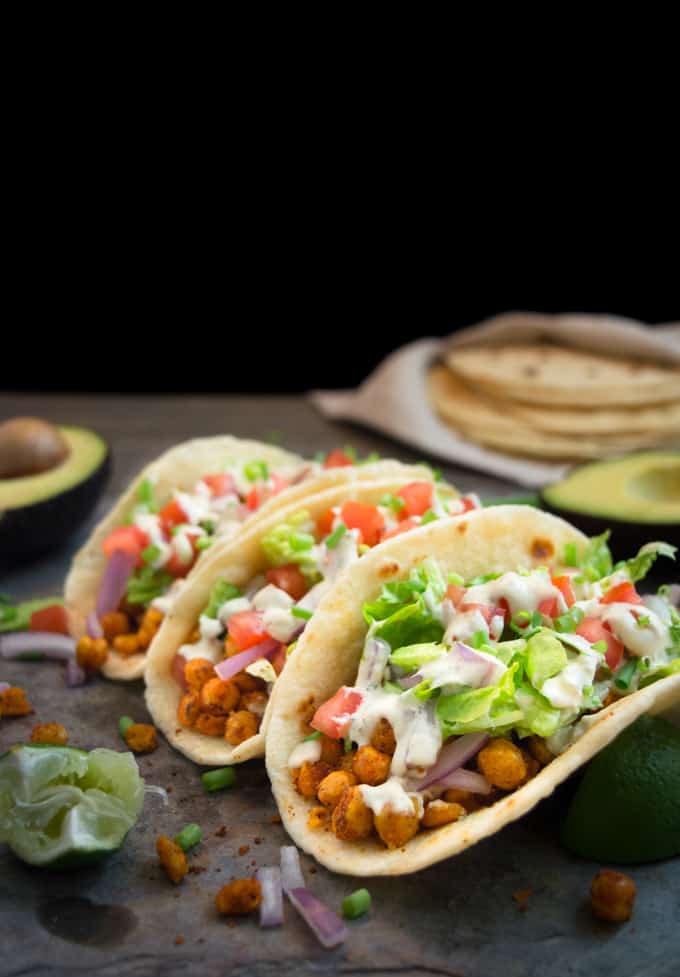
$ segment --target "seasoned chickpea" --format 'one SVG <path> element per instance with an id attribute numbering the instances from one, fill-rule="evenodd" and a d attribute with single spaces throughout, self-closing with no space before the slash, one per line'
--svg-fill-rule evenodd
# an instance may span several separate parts
<path id="1" fill-rule="evenodd" d="M 390 722 L 382 717 L 374 729 L 370 741 L 371 745 L 377 750 L 392 757 L 396 749 L 396 740 L 393 729 Z"/>
<path id="2" fill-rule="evenodd" d="M 378 751 L 374 747 L 367 745 L 359 748 L 354 756 L 352 769 L 359 783 L 375 786 L 383 783 L 388 779 L 391 765 L 391 757 Z"/>
<path id="3" fill-rule="evenodd" d="M 210 736 L 215 736 L 224 737 L 227 719 L 225 715 L 215 715 L 208 713 L 200 712 L 195 721 L 194 728 L 197 732 Z"/>
<path id="4" fill-rule="evenodd" d="M 197 625 L 189 634 L 187 639 L 187 643 L 192 644 L 197 643 L 201 637 L 200 629 Z"/>
<path id="5" fill-rule="evenodd" d="M 113 643 L 113 647 L 119 654 L 127 656 L 138 653 L 140 649 L 138 636 L 135 634 L 123 634 L 114 638 Z"/>
<path id="6" fill-rule="evenodd" d="M 260 882 L 254 878 L 235 880 L 222 887 L 215 899 L 218 912 L 224 915 L 244 915 L 254 911 L 260 906 L 262 896 Z"/>
<path id="7" fill-rule="evenodd" d="M 297 780 L 297 789 L 303 796 L 310 799 L 316 798 L 319 787 L 321 783 L 328 775 L 331 771 L 329 765 L 321 761 L 313 762 L 305 761 L 300 767 Z"/>
<path id="8" fill-rule="evenodd" d="M 159 627 L 163 619 L 163 613 L 158 609 L 150 606 L 145 612 L 142 621 L 142 627 L 151 630 L 158 630 Z"/>
<path id="9" fill-rule="evenodd" d="M 184 670 L 185 680 L 188 690 L 198 693 L 208 680 L 215 677 L 214 666 L 208 659 L 202 658 L 194 658 L 187 661 Z"/>
<path id="10" fill-rule="evenodd" d="M 332 767 L 337 767 L 343 755 L 343 744 L 341 740 L 333 739 L 323 734 L 319 739 L 321 747 L 321 755 L 320 759 Z"/>
<path id="11" fill-rule="evenodd" d="M 241 708 L 249 711 L 259 718 L 262 718 L 266 709 L 268 698 L 265 692 L 257 691 L 242 693 L 239 704 Z"/>
<path id="12" fill-rule="evenodd" d="M 263 691 L 266 687 L 266 683 L 262 680 L 245 672 L 240 672 L 230 680 L 239 688 L 242 693 L 246 692 Z"/>
<path id="13" fill-rule="evenodd" d="M 76 660 L 79 666 L 88 671 L 95 671 L 100 669 L 107 660 L 109 648 L 105 639 L 94 639 L 88 636 L 84 636 L 78 640 L 76 648 Z"/>
<path id="14" fill-rule="evenodd" d="M 178 719 L 181 724 L 188 727 L 192 727 L 199 714 L 199 697 L 197 693 L 191 692 L 185 694 L 181 697 L 178 709 Z"/>
<path id="15" fill-rule="evenodd" d="M 415 802 L 413 800 L 413 813 L 395 811 L 390 805 L 386 805 L 379 814 L 374 815 L 374 827 L 381 839 L 388 848 L 392 849 L 404 846 L 418 832 L 419 820 Z"/>
<path id="16" fill-rule="evenodd" d="M 259 720 L 254 714 L 246 710 L 240 710 L 230 714 L 227 721 L 225 733 L 225 739 L 232 745 L 236 746 L 253 736 L 257 733 L 259 726 Z"/>
<path id="17" fill-rule="evenodd" d="M 475 794 L 467 790 L 456 788 L 450 788 L 444 791 L 443 800 L 447 803 L 454 803 L 463 807 L 467 813 L 471 813 L 483 806 L 483 797 Z"/>
<path id="18" fill-rule="evenodd" d="M 527 774 L 522 784 L 522 785 L 537 775 L 541 768 L 540 762 L 526 751 L 522 750 L 522 754 L 527 770 Z"/>
<path id="19" fill-rule="evenodd" d="M 490 784 L 505 790 L 513 790 L 525 781 L 528 772 L 526 762 L 521 750 L 509 740 L 502 738 L 494 738 L 479 753 L 477 758 L 479 769 Z"/>
<path id="20" fill-rule="evenodd" d="M 622 873 L 607 869 L 603 869 L 596 874 L 591 883 L 591 908 L 595 916 L 601 919 L 612 922 L 623 922 L 631 918 L 636 894 L 636 887 L 633 879 Z"/>
<path id="21" fill-rule="evenodd" d="M 553 754 L 549 750 L 543 738 L 534 735 L 528 738 L 526 744 L 531 755 L 541 766 L 545 766 L 551 762 L 554 758 Z"/>
<path id="22" fill-rule="evenodd" d="M 421 823 L 425 828 L 431 828 L 454 822 L 467 814 L 466 809 L 461 805 L 457 803 L 450 803 L 440 800 L 435 800 L 427 804 Z"/>
<path id="23" fill-rule="evenodd" d="M 353 772 L 354 751 L 346 752 L 348 753 L 343 752 L 336 766 L 339 769 L 344 770 L 349 772 Z"/>
<path id="24" fill-rule="evenodd" d="M 202 711 L 209 712 L 216 715 L 226 715 L 237 707 L 240 697 L 240 693 L 237 686 L 232 682 L 215 677 L 208 680 L 202 687 L 200 691 L 200 706 Z"/>
<path id="25" fill-rule="evenodd" d="M 130 633 L 130 622 L 127 614 L 120 611 L 111 611 L 102 615 L 100 622 L 103 632 L 105 638 L 110 642 L 119 635 Z"/>
<path id="26" fill-rule="evenodd" d="M 188 871 L 188 862 L 184 851 L 177 843 L 167 836 L 162 835 L 157 839 L 156 846 L 156 850 L 162 866 L 171 881 L 176 884 L 180 883 Z"/>
<path id="27" fill-rule="evenodd" d="M 139 630 L 136 636 L 138 644 L 138 650 L 142 651 L 146 651 L 151 643 L 156 633 L 150 631 L 145 628 Z"/>
<path id="28" fill-rule="evenodd" d="M 24 689 L 20 687 L 11 687 L 0 693 L 0 716 L 13 717 L 19 717 L 28 715 L 34 712 L 34 711 L 27 698 Z"/>
<path id="29" fill-rule="evenodd" d="M 226 658 L 232 657 L 237 654 L 239 654 L 239 649 L 228 635 L 224 640 L 224 653 Z"/>
<path id="30" fill-rule="evenodd" d="M 346 788 L 353 786 L 357 783 L 357 779 L 353 773 L 340 770 L 336 770 L 328 774 L 320 783 L 318 787 L 317 794 L 318 800 L 327 807 L 334 808 L 338 803 Z"/>
<path id="31" fill-rule="evenodd" d="M 68 733 L 63 725 L 56 723 L 47 723 L 34 726 L 31 733 L 31 742 L 42 743 L 48 743 L 58 745 L 67 745 L 69 737 Z"/>
<path id="32" fill-rule="evenodd" d="M 324 806 L 318 807 L 318 806 L 311 809 L 308 818 L 307 825 L 310 830 L 317 830 L 327 826 L 330 814 L 329 810 Z"/>
<path id="33" fill-rule="evenodd" d="M 125 740 L 127 744 L 134 753 L 146 753 L 154 751 L 157 747 L 156 729 L 151 724 L 134 723 L 125 730 Z"/>
<path id="34" fill-rule="evenodd" d="M 337 837 L 345 841 L 357 841 L 369 836 L 373 826 L 373 814 L 369 807 L 365 804 L 360 786 L 354 786 L 346 789 L 333 811 L 332 820 L 332 829 Z"/>

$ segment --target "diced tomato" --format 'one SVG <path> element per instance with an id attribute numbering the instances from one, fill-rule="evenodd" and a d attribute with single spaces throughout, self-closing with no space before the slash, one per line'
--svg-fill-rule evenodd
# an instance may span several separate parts
<path id="1" fill-rule="evenodd" d="M 353 460 L 343 451 L 339 449 L 335 449 L 329 453 L 324 462 L 324 468 L 328 469 L 330 468 L 350 466 L 354 464 Z"/>
<path id="2" fill-rule="evenodd" d="M 505 617 L 506 612 L 506 608 L 501 606 L 485 605 L 477 603 L 463 603 L 456 609 L 460 612 L 465 612 L 477 610 L 483 617 L 486 623 L 489 624 L 494 616 L 501 616 Z"/>
<path id="3" fill-rule="evenodd" d="M 350 500 L 344 503 L 341 510 L 341 518 L 348 529 L 358 529 L 361 534 L 361 541 L 370 547 L 378 543 L 385 526 L 384 517 L 376 506 Z"/>
<path id="4" fill-rule="evenodd" d="M 254 511 L 260 507 L 262 493 L 258 486 L 254 486 L 249 492 L 246 498 L 245 503 L 249 511 Z"/>
<path id="5" fill-rule="evenodd" d="M 474 501 L 467 496 L 463 496 L 458 500 L 462 507 L 461 513 L 464 513 L 468 511 L 476 510 L 478 508 Z"/>
<path id="6" fill-rule="evenodd" d="M 357 710 L 363 699 L 361 692 L 342 686 L 335 695 L 318 708 L 311 722 L 311 726 L 331 738 L 336 739 L 343 737 L 346 733 L 351 722 L 351 715 Z"/>
<path id="7" fill-rule="evenodd" d="M 202 481 L 210 488 L 211 492 L 214 497 L 220 497 L 230 493 L 235 493 L 236 489 L 233 477 L 227 473 L 221 473 L 203 476 Z"/>
<path id="8" fill-rule="evenodd" d="M 329 509 L 321 515 L 317 521 L 316 527 L 319 540 L 323 539 L 331 533 L 333 527 L 333 523 L 335 518 L 335 514 L 332 509 Z"/>
<path id="9" fill-rule="evenodd" d="M 183 562 L 179 555 L 174 548 L 168 561 L 161 568 L 175 578 L 181 577 L 185 577 L 193 566 L 199 554 L 196 544 L 201 535 L 199 532 L 192 532 L 188 530 L 184 533 L 192 545 L 192 555 L 189 561 Z"/>
<path id="10" fill-rule="evenodd" d="M 139 566 L 141 553 L 149 544 L 149 536 L 135 525 L 116 527 L 106 538 L 102 544 L 103 551 L 108 558 L 116 551 L 121 551 L 137 557 Z"/>
<path id="11" fill-rule="evenodd" d="M 238 651 L 243 651 L 270 638 L 263 626 L 261 614 L 256 611 L 249 610 L 235 613 L 228 620 L 228 633 L 229 637 Z"/>
<path id="12" fill-rule="evenodd" d="M 434 487 L 431 482 L 423 481 L 417 481 L 408 484 L 397 492 L 397 496 L 404 500 L 405 504 L 399 514 L 399 518 L 403 520 L 410 517 L 423 515 L 432 505 Z"/>
<path id="13" fill-rule="evenodd" d="M 270 473 L 269 480 L 271 483 L 271 494 L 276 495 L 288 488 L 290 483 L 286 479 L 275 473 Z"/>
<path id="14" fill-rule="evenodd" d="M 29 631 L 51 632 L 67 635 L 69 634 L 67 613 L 62 605 L 57 604 L 48 606 L 34 612 L 31 616 L 29 624 Z"/>
<path id="15" fill-rule="evenodd" d="M 286 663 L 287 655 L 286 644 L 281 643 L 279 647 L 269 658 L 269 660 L 277 675 L 280 675 Z"/>
<path id="16" fill-rule="evenodd" d="M 633 584 L 629 582 L 622 582 L 609 590 L 601 599 L 602 604 L 618 603 L 641 604 L 642 600 L 638 594 Z"/>
<path id="17" fill-rule="evenodd" d="M 502 615 L 505 622 L 507 622 L 511 616 L 510 607 L 507 598 L 501 598 L 498 603 L 498 606 L 494 608 L 494 614 L 491 616 Z"/>
<path id="18" fill-rule="evenodd" d="M 417 527 L 420 524 L 414 519 L 408 519 L 398 524 L 395 528 L 385 531 L 381 537 L 381 541 L 386 540 Z"/>
<path id="19" fill-rule="evenodd" d="M 296 601 L 300 600 L 308 590 L 309 586 L 306 579 L 297 564 L 289 564 L 269 569 L 265 575 L 268 582 L 281 589 L 287 593 Z"/>
<path id="20" fill-rule="evenodd" d="M 174 526 L 187 522 L 187 515 L 177 500 L 173 498 L 159 511 L 159 518 L 164 531 L 169 534 L 171 530 Z"/>
<path id="21" fill-rule="evenodd" d="M 174 680 L 182 690 L 187 691 L 188 687 L 185 675 L 187 660 L 183 655 L 175 654 L 172 660 L 171 673 Z"/>
<path id="22" fill-rule="evenodd" d="M 466 591 L 466 587 L 453 584 L 449 584 L 443 598 L 450 600 L 456 608 Z"/>
<path id="23" fill-rule="evenodd" d="M 545 599 L 538 604 L 538 612 L 545 616 L 553 619 L 559 615 L 559 603 L 557 597 L 550 597 Z"/>
<path id="24" fill-rule="evenodd" d="M 571 583 L 571 577 L 568 575 L 562 575 L 550 578 L 552 583 L 562 594 L 566 603 L 567 607 L 571 607 L 574 603 L 575 599 Z"/>
<path id="25" fill-rule="evenodd" d="M 612 633 L 607 624 L 596 618 L 586 618 L 577 625 L 576 633 L 593 644 L 603 639 L 607 644 L 605 659 L 608 666 L 614 671 L 619 665 L 623 656 L 624 646 Z"/>

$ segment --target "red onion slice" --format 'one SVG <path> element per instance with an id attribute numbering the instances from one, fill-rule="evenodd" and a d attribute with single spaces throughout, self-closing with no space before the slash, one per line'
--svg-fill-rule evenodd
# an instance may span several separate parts
<path id="1" fill-rule="evenodd" d="M 326 948 L 333 948 L 344 942 L 348 935 L 347 927 L 341 918 L 317 898 L 306 888 L 296 888 L 287 891 L 288 897 L 322 945 Z"/>
<path id="2" fill-rule="evenodd" d="M 69 688 L 83 686 L 86 680 L 86 673 L 77 662 L 74 658 L 68 660 L 66 664 L 65 678 L 66 684 Z"/>
<path id="3" fill-rule="evenodd" d="M 474 771 L 470 771 L 466 769 L 458 768 L 437 783 L 437 787 L 448 788 L 456 788 L 469 791 L 476 794 L 481 794 L 485 795 L 491 793 L 491 787 L 487 780 L 480 774 Z"/>
<path id="4" fill-rule="evenodd" d="M 8 660 L 18 659 L 35 654 L 39 654 L 49 659 L 66 661 L 75 657 L 76 643 L 73 638 L 51 632 L 14 632 L 0 635 L 0 658 Z"/>
<path id="5" fill-rule="evenodd" d="M 305 888 L 305 882 L 301 868 L 298 849 L 294 846 L 282 846 L 280 849 L 280 855 L 282 882 L 283 889 L 287 894 L 291 889 Z"/>
<path id="6" fill-rule="evenodd" d="M 91 611 L 87 616 L 86 623 L 86 627 L 87 635 L 92 638 L 97 639 L 104 637 L 103 630 L 99 620 L 95 612 Z"/>
<path id="7" fill-rule="evenodd" d="M 138 559 L 135 555 L 116 549 L 109 558 L 99 586 L 96 602 L 96 613 L 98 618 L 108 612 L 116 610 L 122 597 L 126 592 L 128 580 Z"/>
<path id="8" fill-rule="evenodd" d="M 430 769 L 425 777 L 413 787 L 415 791 L 422 791 L 436 783 L 444 780 L 451 773 L 461 767 L 481 749 L 488 739 L 488 735 L 484 733 L 470 733 L 457 738 L 444 745 L 435 764 Z"/>
<path id="9" fill-rule="evenodd" d="M 274 639 L 268 639 L 215 665 L 215 672 L 219 678 L 226 680 L 243 671 L 248 665 L 261 658 L 270 658 L 281 644 Z"/>
<path id="10" fill-rule="evenodd" d="M 0 693 L 4 692 L 5 691 L 11 687 L 8 682 L 0 682 Z"/>
<path id="11" fill-rule="evenodd" d="M 256 877 L 260 883 L 262 892 L 262 901 L 260 907 L 260 927 L 269 927 L 282 925 L 284 920 L 283 905 L 283 894 L 281 882 L 281 869 L 277 866 L 259 868 L 256 872 Z"/>

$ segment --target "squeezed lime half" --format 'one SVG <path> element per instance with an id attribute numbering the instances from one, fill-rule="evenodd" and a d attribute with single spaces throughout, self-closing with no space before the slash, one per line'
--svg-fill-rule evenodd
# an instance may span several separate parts
<path id="1" fill-rule="evenodd" d="M 59 868 L 75 867 L 97 861 L 119 848 L 141 812 L 144 796 L 144 784 L 133 755 L 105 749 L 83 750 L 46 744 L 28 744 L 14 747 L 0 757 L 0 843 L 5 842 L 18 857 L 32 865 Z"/>

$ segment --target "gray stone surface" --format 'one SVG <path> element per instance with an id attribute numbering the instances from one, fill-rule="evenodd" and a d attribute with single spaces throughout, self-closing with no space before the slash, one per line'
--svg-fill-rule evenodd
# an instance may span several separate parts
<path id="1" fill-rule="evenodd" d="M 169 750 L 164 741 L 156 752 L 139 760 L 146 782 L 172 788 L 166 808 L 158 797 L 148 796 L 139 825 L 130 834 L 122 850 L 102 866 L 68 875 L 30 869 L 0 849 L 1 977 L 89 975 L 129 977 L 232 974 L 241 977 L 319 977 L 329 974 L 456 975 L 463 977 L 675 977 L 680 971 L 680 859 L 629 869 L 639 888 L 634 918 L 625 926 L 608 926 L 592 920 L 588 906 L 589 883 L 598 866 L 572 858 L 559 847 L 555 834 L 570 785 L 523 820 L 460 856 L 411 877 L 368 880 L 374 906 L 368 917 L 350 924 L 351 937 L 341 950 L 324 951 L 288 904 L 282 930 L 259 930 L 256 920 L 244 919 L 230 925 L 215 914 L 213 897 L 225 880 L 250 874 L 257 865 L 275 864 L 286 835 L 272 820 L 276 813 L 262 764 L 254 761 L 237 769 L 238 786 L 223 794 L 205 795 L 195 765 Z M 410 459 L 414 455 L 378 437 L 323 420 L 299 398 L 112 398 L 36 397 L 0 396 L 0 418 L 23 412 L 93 427 L 110 441 L 114 455 L 114 476 L 98 511 L 103 511 L 139 465 L 182 437 L 226 431 L 262 438 L 277 429 L 288 447 L 307 453 L 350 441 L 361 451 L 375 449 Z M 116 726 L 120 714 L 146 720 L 141 684 L 115 685 L 97 679 L 83 689 L 66 690 L 60 666 L 49 664 L 8 663 L 0 666 L 0 679 L 26 685 L 36 709 L 35 718 L 0 721 L 0 749 L 27 738 L 34 721 L 63 721 L 77 746 L 122 748 Z M 86 529 L 68 547 L 30 566 L 8 568 L 0 573 L 0 589 L 22 599 L 58 591 L 72 553 L 85 535 Z M 176 888 L 166 880 L 155 857 L 155 838 L 161 833 L 173 834 L 191 820 L 202 824 L 205 839 L 189 860 L 198 871 Z M 332 907 L 361 883 L 329 873 L 302 857 L 307 883 Z M 493 497 L 516 491 L 507 483 L 444 467 L 460 487 Z M 527 912 L 520 912 L 512 893 L 531 888 Z"/>

